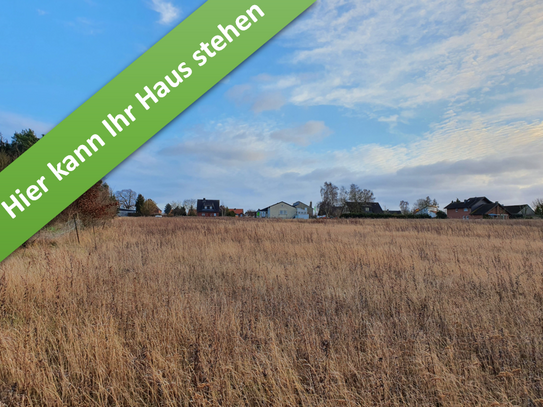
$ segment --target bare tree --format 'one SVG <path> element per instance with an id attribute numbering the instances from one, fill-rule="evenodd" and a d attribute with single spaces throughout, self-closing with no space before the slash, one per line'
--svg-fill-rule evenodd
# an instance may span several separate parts
<path id="1" fill-rule="evenodd" d="M 339 188 L 330 182 L 325 182 L 323 187 L 321 187 L 320 191 L 322 200 L 319 204 L 319 212 L 324 213 L 328 217 L 333 214 L 334 210 L 338 203 L 339 197 Z"/>
<path id="2" fill-rule="evenodd" d="M 409 213 L 409 202 L 402 200 L 399 205 L 402 214 L 405 215 Z"/>
<path id="3" fill-rule="evenodd" d="M 115 193 L 115 197 L 119 203 L 119 204 L 121 208 L 131 210 L 129 209 L 134 209 L 136 204 L 136 201 L 138 194 L 134 191 L 130 189 L 124 189 L 126 190 L 118 191 Z"/>
<path id="4" fill-rule="evenodd" d="M 536 215 L 543 216 L 543 199 L 541 198 L 539 198 L 533 201 L 533 210 L 535 211 Z"/>
<path id="5" fill-rule="evenodd" d="M 374 194 L 371 190 L 365 189 L 364 189 L 360 192 L 360 196 L 359 198 L 360 202 L 364 203 L 365 204 L 375 202 L 376 199 L 375 198 Z"/>
<path id="6" fill-rule="evenodd" d="M 342 213 L 345 213 L 347 206 L 348 201 L 349 203 L 349 195 L 350 195 L 346 188 L 342 185 L 339 190 L 338 202 Z"/>
<path id="7" fill-rule="evenodd" d="M 191 211 L 195 211 L 196 209 L 197 200 L 195 199 L 185 199 L 182 204 L 186 211 L 187 215 L 191 213 Z"/>
<path id="8" fill-rule="evenodd" d="M 420 210 L 419 211 L 432 206 L 439 208 L 439 206 L 438 202 L 434 199 L 432 200 L 428 195 L 426 198 L 417 200 L 413 207 L 413 211 L 418 210 Z"/>

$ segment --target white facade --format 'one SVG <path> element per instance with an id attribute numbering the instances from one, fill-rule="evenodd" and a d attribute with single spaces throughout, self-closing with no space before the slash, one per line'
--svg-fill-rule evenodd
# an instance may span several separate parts
<path id="1" fill-rule="evenodd" d="M 302 208 L 298 207 L 297 206 L 297 210 L 296 219 L 309 219 L 309 215 L 307 209 Z"/>

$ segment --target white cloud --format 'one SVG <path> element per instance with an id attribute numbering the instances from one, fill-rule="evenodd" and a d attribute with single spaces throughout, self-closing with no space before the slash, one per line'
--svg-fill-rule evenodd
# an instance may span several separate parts
<path id="1" fill-rule="evenodd" d="M 289 76 L 283 83 L 292 83 L 292 102 L 303 105 L 338 105 L 351 108 L 364 104 L 397 108 L 411 108 L 440 101 L 455 101 L 468 98 L 473 91 L 488 91 L 499 86 L 508 85 L 516 75 L 537 74 L 543 68 L 543 3 L 536 0 L 498 0 L 490 2 L 482 0 L 465 1 L 421 0 L 406 2 L 399 0 L 377 0 L 366 2 L 355 0 L 323 0 L 312 9 L 312 17 L 302 21 L 290 31 L 303 40 L 302 49 L 293 56 L 293 62 L 310 66 L 312 72 L 322 72 L 317 78 L 296 85 Z"/>
<path id="2" fill-rule="evenodd" d="M 159 21 L 160 24 L 167 25 L 171 23 L 177 19 L 180 15 L 180 9 L 170 2 L 165 0 L 151 0 L 150 7 L 153 10 L 159 13 L 161 17 Z"/>

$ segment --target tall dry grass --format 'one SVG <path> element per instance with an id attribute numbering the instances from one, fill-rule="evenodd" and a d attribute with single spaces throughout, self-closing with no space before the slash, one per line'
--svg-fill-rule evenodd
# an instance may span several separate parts
<path id="1" fill-rule="evenodd" d="M 72 233 L 53 241 L 37 241 L 0 264 L 0 405 L 29 406 L 366 406 L 534 406 L 543 405 L 543 222 L 480 222 L 401 220 L 373 220 L 326 222 L 290 222 L 153 218 L 116 220 L 110 228 L 82 231 L 80 246 Z"/>

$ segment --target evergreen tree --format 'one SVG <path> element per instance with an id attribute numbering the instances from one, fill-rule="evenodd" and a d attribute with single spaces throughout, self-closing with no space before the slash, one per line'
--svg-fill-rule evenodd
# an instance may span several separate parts
<path id="1" fill-rule="evenodd" d="M 141 215 L 142 213 L 143 206 L 145 202 L 145 199 L 142 194 L 139 194 L 136 200 L 135 209 L 136 209 L 136 213 Z"/>

